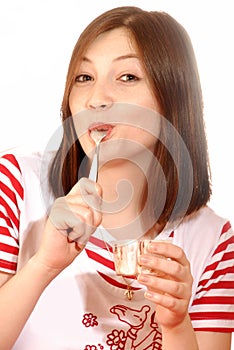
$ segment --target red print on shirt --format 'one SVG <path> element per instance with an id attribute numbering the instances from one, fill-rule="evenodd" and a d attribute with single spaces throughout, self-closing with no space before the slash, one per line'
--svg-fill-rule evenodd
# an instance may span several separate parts
<path id="1" fill-rule="evenodd" d="M 110 309 L 110 313 L 116 317 L 116 315 L 120 323 L 120 327 L 113 329 L 106 337 L 106 344 L 110 350 L 162 350 L 161 339 L 161 333 L 158 328 L 158 325 L 155 320 L 155 311 L 150 313 L 150 307 L 146 304 L 139 309 L 135 309 L 122 305 L 115 305 Z M 82 322 L 86 328 L 91 327 L 98 326 L 99 324 L 96 317 L 91 313 L 84 314 Z M 84 350 L 101 350 L 105 348 L 102 344 L 95 345 L 87 344 Z M 121 323 L 128 324 L 128 329 L 121 329 Z"/>
<path id="2" fill-rule="evenodd" d="M 93 327 L 98 325 L 97 319 L 96 315 L 95 317 L 92 313 L 86 313 L 88 314 L 84 314 L 83 317 L 82 323 L 86 326 L 84 327 Z"/>
<path id="3" fill-rule="evenodd" d="M 126 323 L 130 327 L 126 333 L 122 330 L 113 329 L 112 333 L 107 335 L 107 344 L 110 348 L 110 350 L 130 350 L 128 349 L 137 350 L 161 350 L 161 334 L 158 329 L 158 325 L 155 321 L 155 311 L 151 315 L 149 314 L 150 308 L 147 304 L 140 309 L 136 309 L 130 308 L 124 305 L 116 305 L 110 309 L 110 312 L 118 317 L 119 321 Z M 146 334 L 146 329 L 149 331 Z M 147 325 L 147 328 L 144 327 Z"/>

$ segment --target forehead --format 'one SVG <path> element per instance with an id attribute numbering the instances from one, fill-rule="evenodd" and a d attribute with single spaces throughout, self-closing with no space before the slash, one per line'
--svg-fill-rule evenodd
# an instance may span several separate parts
<path id="1" fill-rule="evenodd" d="M 123 27 L 117 28 L 103 33 L 98 36 L 88 47 L 84 55 L 86 57 L 100 55 L 100 54 L 105 55 L 110 54 L 114 56 L 129 53 L 137 53 L 138 51 L 137 46 L 133 37 L 129 30 Z"/>

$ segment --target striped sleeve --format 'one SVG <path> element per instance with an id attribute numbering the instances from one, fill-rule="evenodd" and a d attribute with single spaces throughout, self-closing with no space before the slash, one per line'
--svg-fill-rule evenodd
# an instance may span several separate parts
<path id="1" fill-rule="evenodd" d="M 18 237 L 20 222 L 20 214 L 23 201 L 23 197 L 22 176 L 19 165 L 14 155 L 8 154 L 0 158 L 0 271 L 11 273 L 15 273 L 17 266 L 17 260 L 19 249 L 19 242 Z"/>
<path id="2" fill-rule="evenodd" d="M 234 329 L 234 240 L 233 231 L 229 222 L 228 222 L 223 226 L 218 245 L 211 258 L 201 277 L 193 303 L 190 310 L 190 316 L 194 329 L 200 331 L 227 332 L 232 332 Z"/>

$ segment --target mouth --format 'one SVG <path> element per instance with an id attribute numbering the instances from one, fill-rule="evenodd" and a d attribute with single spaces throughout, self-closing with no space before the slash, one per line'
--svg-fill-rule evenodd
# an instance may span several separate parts
<path id="1" fill-rule="evenodd" d="M 103 131 L 106 132 L 106 136 L 103 138 L 103 142 L 104 141 L 109 138 L 114 127 L 113 125 L 104 123 L 95 123 L 90 125 L 88 130 L 89 132 L 89 136 L 91 137 L 90 135 L 93 130 L 103 132 Z"/>

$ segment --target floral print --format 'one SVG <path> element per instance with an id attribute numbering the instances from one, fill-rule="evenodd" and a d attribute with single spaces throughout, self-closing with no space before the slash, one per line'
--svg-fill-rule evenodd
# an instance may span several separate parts
<path id="1" fill-rule="evenodd" d="M 119 331 L 115 329 L 116 330 L 113 330 L 111 334 L 108 334 L 107 338 L 108 338 L 106 343 L 110 346 L 110 350 L 122 350 L 125 348 L 126 336 L 124 331 L 122 330 Z"/>
<path id="2" fill-rule="evenodd" d="M 86 313 L 88 314 L 84 314 L 82 322 L 85 326 L 86 327 L 91 327 L 98 326 L 97 317 L 98 316 L 95 316 L 91 313 Z M 92 348 L 91 350 L 93 350 Z"/>
<path id="3" fill-rule="evenodd" d="M 162 336 L 156 320 L 156 311 L 151 312 L 150 308 L 147 304 L 137 309 L 124 305 L 119 304 L 111 307 L 110 310 L 110 314 L 115 315 L 119 322 L 120 327 L 118 330 L 116 327 L 110 330 L 110 333 L 104 334 L 101 336 L 103 343 L 99 340 L 98 344 L 87 344 L 83 350 L 127 350 L 131 349 L 138 350 L 162 350 Z M 82 323 L 86 328 L 90 328 L 90 336 L 93 331 L 91 327 L 100 327 L 103 329 L 104 325 L 94 314 L 90 312 L 83 315 Z M 91 335 L 89 339 L 93 339 Z"/>

